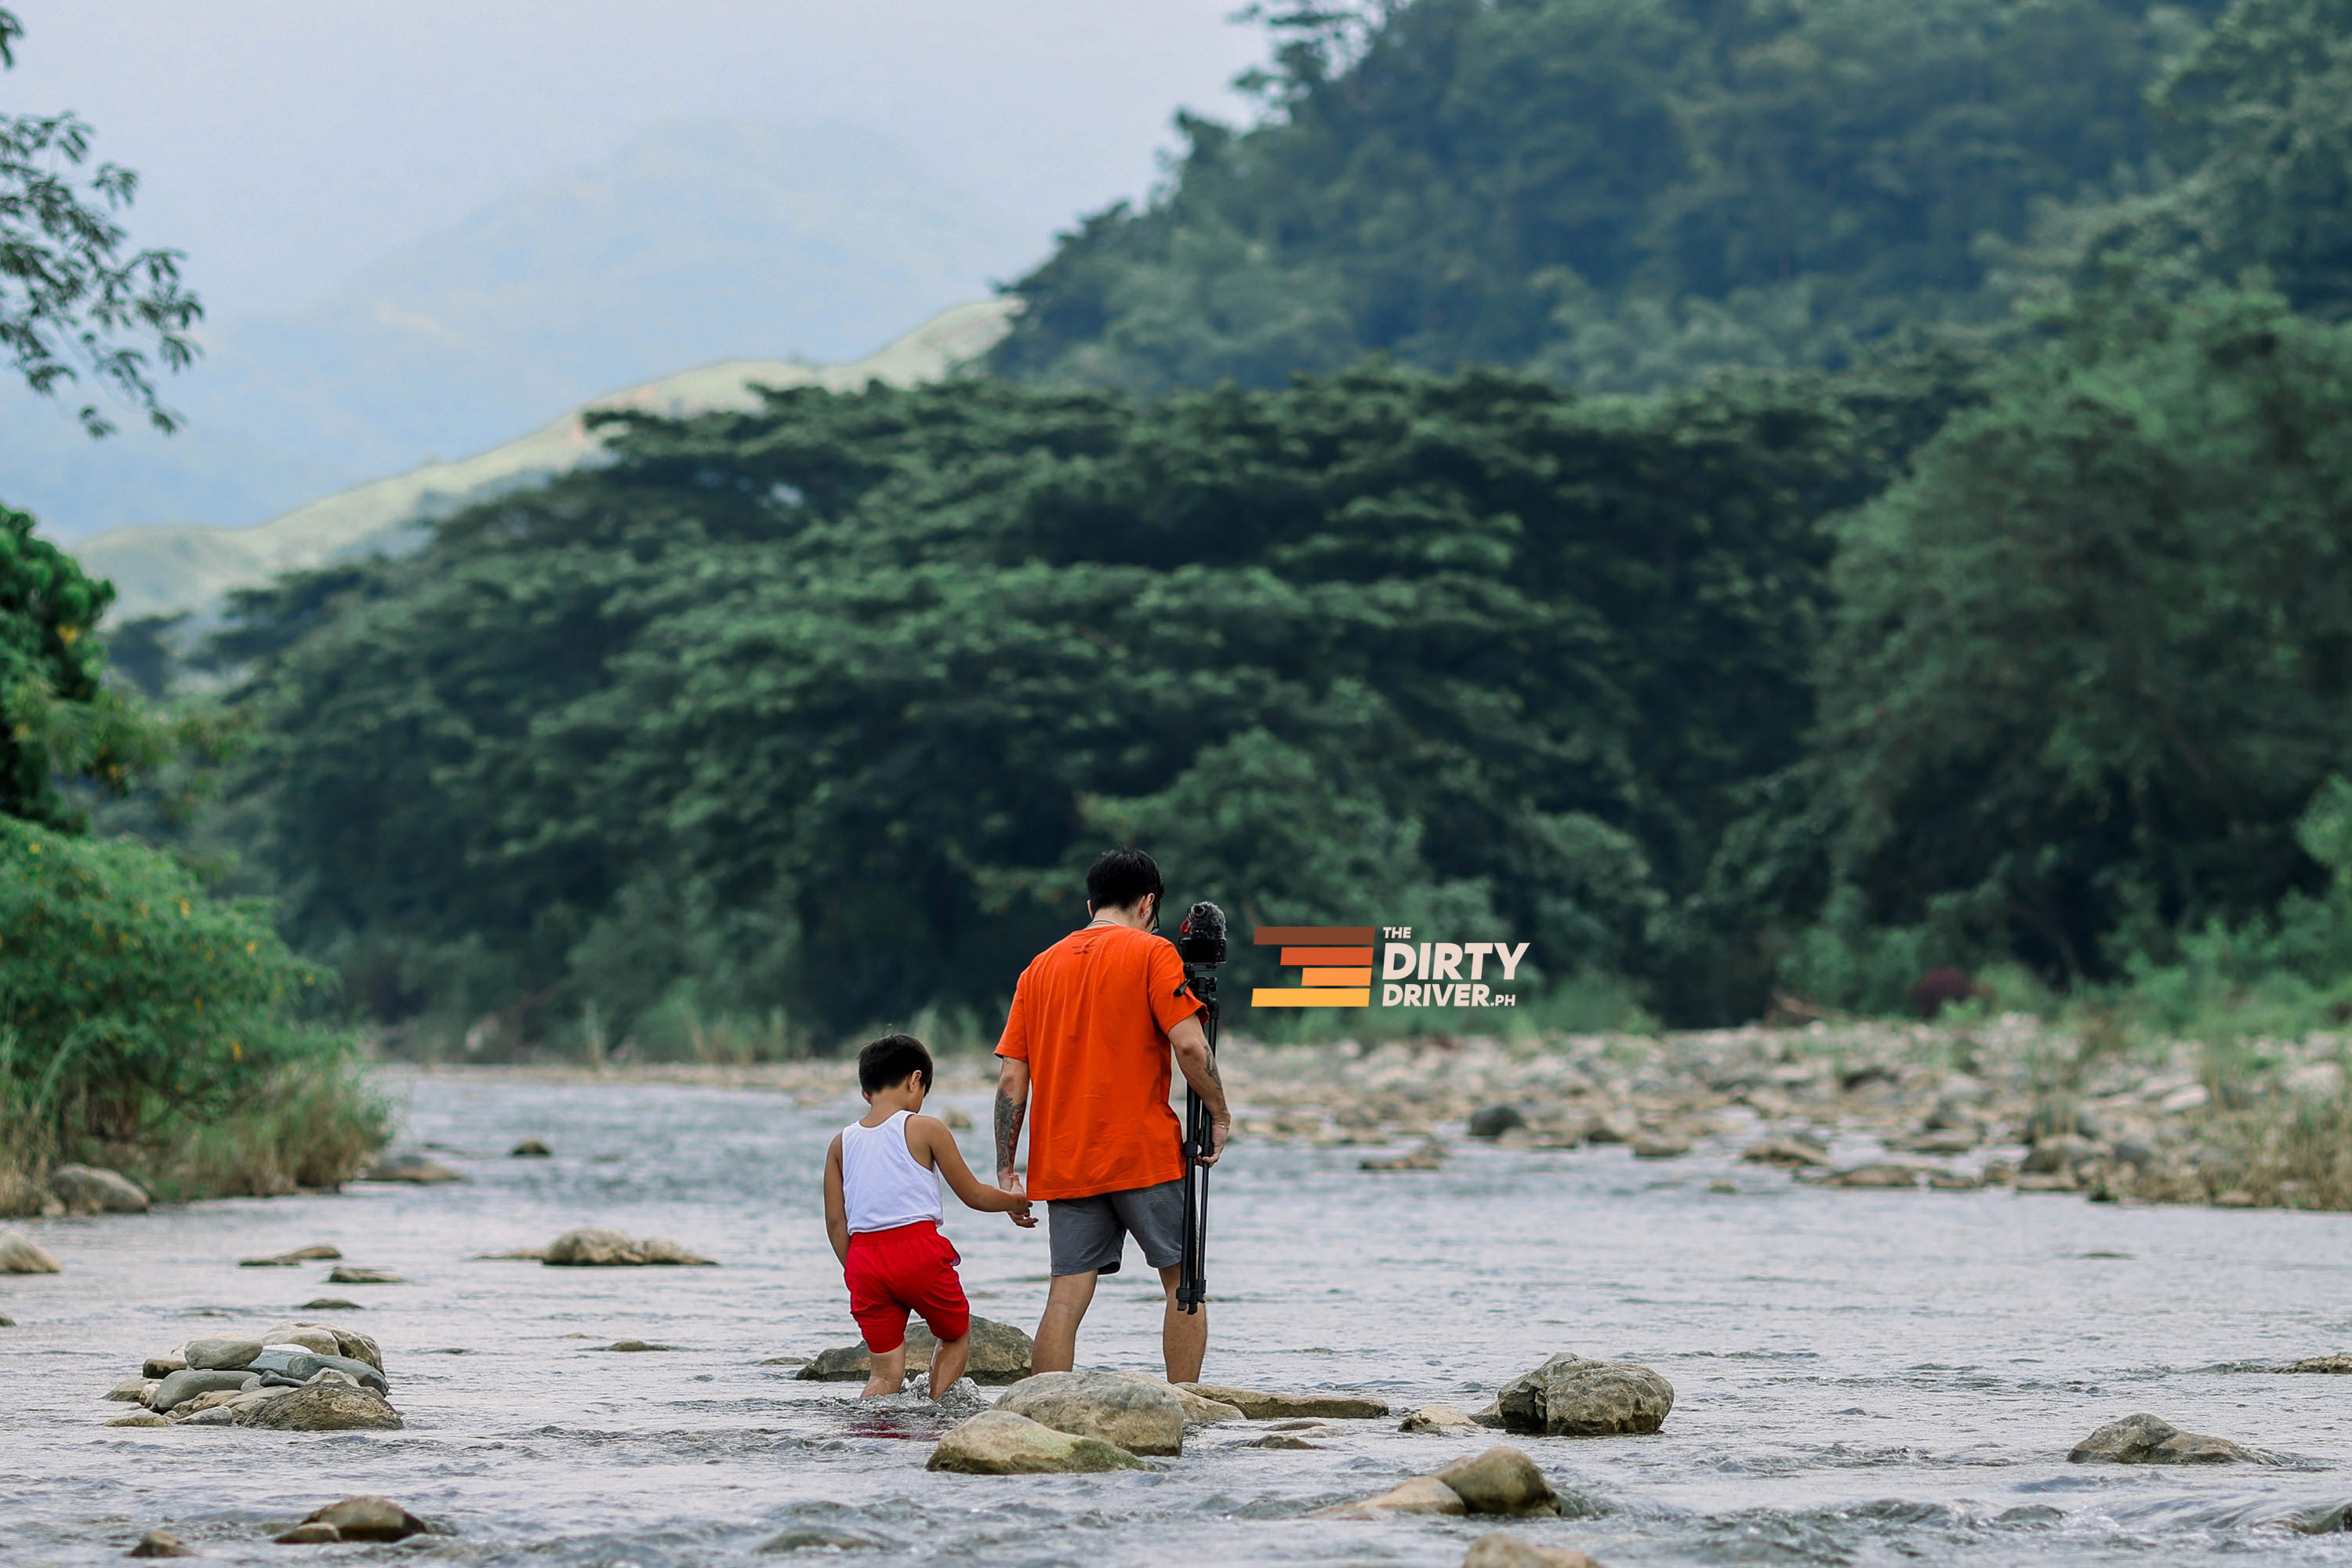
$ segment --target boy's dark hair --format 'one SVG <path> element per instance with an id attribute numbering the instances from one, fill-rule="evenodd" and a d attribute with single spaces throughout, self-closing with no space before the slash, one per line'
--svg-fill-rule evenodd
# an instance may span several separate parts
<path id="1" fill-rule="evenodd" d="M 900 1083 L 917 1072 L 922 1073 L 927 1089 L 936 1084 L 933 1058 L 922 1042 L 910 1035 L 901 1033 L 884 1036 L 864 1046 L 858 1056 L 858 1073 L 861 1090 L 869 1095 Z"/>
<path id="2" fill-rule="evenodd" d="M 1130 907 L 1148 895 L 1164 896 L 1164 884 L 1158 866 L 1147 852 L 1133 847 L 1107 851 L 1093 863 L 1087 875 L 1087 900 L 1096 910 Z"/>

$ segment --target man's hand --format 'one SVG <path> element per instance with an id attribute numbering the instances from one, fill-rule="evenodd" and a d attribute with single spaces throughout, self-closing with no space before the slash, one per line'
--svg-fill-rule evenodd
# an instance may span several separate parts
<path id="1" fill-rule="evenodd" d="M 1204 1168 L 1213 1166 L 1222 1156 L 1230 1135 L 1230 1121 L 1220 1118 L 1213 1120 L 1211 1126 L 1209 1152 L 1197 1158 L 1196 1163 Z"/>

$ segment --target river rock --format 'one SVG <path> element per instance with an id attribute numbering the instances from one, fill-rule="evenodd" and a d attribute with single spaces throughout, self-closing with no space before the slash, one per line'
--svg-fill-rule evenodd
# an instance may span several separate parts
<path id="1" fill-rule="evenodd" d="M 1822 1185 L 1846 1188 L 1914 1190 L 1919 1185 L 1921 1173 L 1918 1167 L 1888 1162 L 1874 1162 L 1838 1171 L 1822 1180 Z"/>
<path id="2" fill-rule="evenodd" d="M 409 1283 L 403 1277 L 389 1269 L 345 1265 L 339 1265 L 331 1270 L 327 1282 L 336 1284 L 397 1285 Z"/>
<path id="3" fill-rule="evenodd" d="M 145 1357 L 142 1365 L 142 1375 L 149 1380 L 160 1379 L 186 1369 L 185 1358 L 176 1351 Z"/>
<path id="4" fill-rule="evenodd" d="M 176 1535 L 168 1531 L 159 1529 L 147 1531 L 126 1555 L 134 1558 L 164 1558 L 186 1556 L 194 1554 Z"/>
<path id="5" fill-rule="evenodd" d="M 1471 1137 L 1495 1139 L 1510 1131 L 1525 1128 L 1528 1124 L 1526 1116 L 1516 1107 L 1507 1104 L 1497 1104 L 1485 1107 L 1472 1112 L 1467 1121 L 1466 1131 Z"/>
<path id="6" fill-rule="evenodd" d="M 782 1554 L 803 1551 L 832 1551 L 882 1550 L 886 1544 L 880 1540 L 850 1532 L 807 1529 L 782 1531 L 756 1549 L 762 1554 Z"/>
<path id="7" fill-rule="evenodd" d="M 1743 1158 L 1749 1162 L 1796 1169 L 1826 1168 L 1832 1163 L 1826 1150 L 1794 1138 L 1773 1138 L 1753 1144 L 1744 1152 Z"/>
<path id="8" fill-rule="evenodd" d="M 1432 1172 L 1442 1169 L 1444 1151 L 1441 1145 L 1433 1141 L 1404 1155 L 1385 1159 L 1367 1159 L 1359 1162 L 1359 1169 L 1368 1172 Z"/>
<path id="9" fill-rule="evenodd" d="M 173 1424 L 166 1417 L 148 1410 L 130 1414 L 108 1420 L 104 1425 L 110 1426 L 142 1427 L 159 1427 L 169 1426 Z"/>
<path id="10" fill-rule="evenodd" d="M 367 1182 L 427 1184 L 463 1182 L 468 1179 L 466 1175 L 421 1153 L 410 1152 L 386 1156 L 376 1161 L 355 1179 Z"/>
<path id="11" fill-rule="evenodd" d="M 1477 1425 L 1467 1415 L 1451 1406 L 1433 1405 L 1417 1409 L 1406 1415 L 1398 1430 L 1408 1433 L 1464 1433 L 1475 1431 Z"/>
<path id="12" fill-rule="evenodd" d="M 1528 1517 L 1560 1513 L 1559 1496 L 1528 1454 L 1511 1447 L 1496 1447 L 1460 1460 L 1436 1473 L 1435 1478 L 1457 1494 L 1470 1513 Z"/>
<path id="13" fill-rule="evenodd" d="M 62 1205 L 68 1214 L 144 1213 L 151 1205 L 147 1194 L 118 1172 L 75 1163 L 58 1165 L 48 1173 L 47 1189 Z"/>
<path id="14" fill-rule="evenodd" d="M 427 1532 L 431 1527 L 396 1503 L 382 1497 L 365 1494 L 353 1496 L 321 1507 L 304 1518 L 303 1523 L 322 1523 L 334 1527 L 341 1540 L 394 1542 Z"/>
<path id="15" fill-rule="evenodd" d="M 1376 1519 L 1399 1515 L 1463 1516 L 1469 1511 L 1462 1497 L 1433 1476 L 1418 1476 L 1404 1482 L 1390 1491 L 1371 1499 L 1317 1510 L 1310 1517 L 1339 1519 Z"/>
<path id="16" fill-rule="evenodd" d="M 551 1156 L 551 1151 L 546 1143 L 536 1138 L 526 1138 L 518 1142 L 509 1152 L 509 1156 L 516 1158 L 544 1158 Z"/>
<path id="17" fill-rule="evenodd" d="M 0 1328 L 11 1328 L 17 1326 L 16 1320 L 5 1313 L 0 1313 Z"/>
<path id="18" fill-rule="evenodd" d="M 1463 1568 L 1600 1568 L 1600 1564 L 1587 1554 L 1569 1549 L 1542 1547 L 1506 1533 L 1497 1532 L 1483 1536 L 1473 1542 L 1463 1562 Z"/>
<path id="19" fill-rule="evenodd" d="M 240 1267 L 252 1268 L 273 1267 L 298 1267 L 304 1262 L 341 1260 L 342 1254 L 333 1246 L 315 1245 L 296 1248 L 280 1254 L 240 1259 Z"/>
<path id="20" fill-rule="evenodd" d="M 218 1390 L 203 1394 L 173 1408 L 174 1415 L 184 1419 L 229 1405 L 244 1397 L 246 1390 Z M 262 1392 L 257 1388 L 253 1392 Z"/>
<path id="21" fill-rule="evenodd" d="M 1236 1407 L 1248 1419 L 1379 1419 L 1391 1413 L 1386 1401 L 1366 1396 L 1279 1394 L 1193 1382 L 1177 1386 L 1207 1399 Z"/>
<path id="22" fill-rule="evenodd" d="M 1172 1384 L 1146 1373 L 1131 1372 L 1118 1372 L 1105 1374 L 1167 1390 L 1175 1395 L 1182 1406 L 1187 1428 L 1244 1419 L 1244 1414 L 1238 1407 L 1202 1396 L 1190 1389 Z"/>
<path id="23" fill-rule="evenodd" d="M 2352 1374 L 2352 1353 L 2335 1354 L 2305 1358 L 2284 1366 L 2282 1371 L 2292 1373 Z"/>
<path id="24" fill-rule="evenodd" d="M 983 1386 L 1001 1386 L 1015 1384 L 1032 1375 L 1034 1343 L 1028 1334 L 1011 1325 L 976 1317 L 971 1320 L 971 1355 L 966 1375 Z M 870 1373 L 871 1357 L 862 1343 L 825 1350 L 794 1373 L 797 1380 L 837 1382 L 865 1381 Z M 938 1342 L 924 1326 L 910 1324 L 906 1342 L 908 1372 L 927 1372 Z"/>
<path id="25" fill-rule="evenodd" d="M 360 1359 L 338 1355 L 326 1356 L 302 1352 L 289 1356 L 285 1365 L 269 1369 L 301 1384 L 314 1381 L 321 1372 L 332 1371 L 350 1380 L 353 1385 L 372 1388 L 380 1394 L 388 1394 L 388 1380 L 379 1367 Z"/>
<path id="26" fill-rule="evenodd" d="M 1138 1455 L 1181 1455 L 1186 1422 L 1184 1406 L 1173 1388 L 1109 1373 L 1068 1372 L 1036 1374 L 1011 1386 L 998 1400 L 996 1407 L 1072 1435 L 1101 1438 Z"/>
<path id="27" fill-rule="evenodd" d="M 1083 1472 L 1148 1468 L 1141 1459 L 1118 1446 L 1097 1438 L 1064 1433 L 1008 1410 L 988 1410 L 948 1432 L 940 1441 L 926 1465 L 929 1470 L 986 1475 Z"/>
<path id="28" fill-rule="evenodd" d="M 334 1526 L 321 1522 L 304 1522 L 273 1538 L 278 1544 L 320 1544 L 338 1542 L 342 1539 L 340 1532 Z"/>
<path id="29" fill-rule="evenodd" d="M 1631 1151 L 1636 1159 L 1666 1159 L 1683 1156 L 1690 1153 L 1692 1143 L 1688 1138 L 1673 1134 L 1643 1134 L 1632 1141 Z"/>
<path id="30" fill-rule="evenodd" d="M 237 1370 L 190 1370 L 175 1372 L 162 1379 L 149 1400 L 150 1408 L 159 1411 L 168 1411 L 204 1394 L 259 1386 L 258 1375 Z"/>
<path id="31" fill-rule="evenodd" d="M 21 1274 L 54 1274 L 61 1272 L 59 1265 L 47 1251 L 19 1232 L 0 1233 L 0 1273 Z"/>
<path id="32" fill-rule="evenodd" d="M 261 1336 L 266 1347 L 297 1347 L 312 1354 L 342 1354 L 341 1343 L 331 1327 L 314 1323 L 289 1322 L 272 1327 Z"/>
<path id="33" fill-rule="evenodd" d="M 2142 1413 L 2101 1426 L 2073 1449 L 2068 1457 L 2071 1463 L 2106 1462 L 2127 1464 L 2181 1464 L 2266 1463 L 2272 1461 L 2225 1439 L 2181 1431 L 2158 1417 Z"/>
<path id="34" fill-rule="evenodd" d="M 238 1370 L 248 1366 L 263 1351 L 263 1342 L 239 1337 L 205 1337 L 189 1341 L 182 1353 L 190 1370 Z"/>
<path id="35" fill-rule="evenodd" d="M 144 1403 L 144 1397 L 151 1386 L 149 1380 L 135 1377 L 121 1381 L 103 1397 L 110 1401 Z"/>
<path id="36" fill-rule="evenodd" d="M 1562 1352 L 1503 1387 L 1495 1407 L 1496 1424 L 1515 1433 L 1583 1436 L 1656 1432 L 1672 1408 L 1675 1393 L 1666 1379 L 1650 1369 L 1632 1363 L 1603 1363 Z"/>
<path id="37" fill-rule="evenodd" d="M 312 1383 L 259 1405 L 238 1411 L 237 1425 L 276 1430 L 398 1429 L 404 1425 L 398 1412 L 380 1394 L 372 1390 L 331 1383 Z"/>
<path id="38" fill-rule="evenodd" d="M 668 1238 L 633 1238 L 615 1229 L 591 1226 L 575 1228 L 562 1234 L 548 1247 L 543 1262 L 549 1266 L 577 1267 L 668 1266 L 710 1266 L 712 1260 L 691 1254 Z"/>

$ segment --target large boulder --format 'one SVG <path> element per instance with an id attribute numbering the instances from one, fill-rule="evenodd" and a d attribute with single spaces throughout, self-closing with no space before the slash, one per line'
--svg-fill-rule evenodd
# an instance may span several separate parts
<path id="1" fill-rule="evenodd" d="M 1461 1568 L 1601 1568 L 1594 1559 L 1572 1549 L 1542 1547 L 1503 1532 L 1484 1535 L 1472 1543 Z"/>
<path id="2" fill-rule="evenodd" d="M 2137 1414 L 2098 1428 L 2069 1452 L 2070 1462 L 2110 1462 L 2126 1464 L 2179 1464 L 2273 1463 L 2272 1459 L 2221 1438 L 2185 1432 L 2151 1415 Z"/>
<path id="3" fill-rule="evenodd" d="M 51 1255 L 21 1232 L 0 1233 L 0 1273 L 23 1274 L 53 1274 L 61 1272 L 60 1267 Z"/>
<path id="4" fill-rule="evenodd" d="M 950 1430 L 940 1441 L 926 1466 L 930 1470 L 987 1475 L 1084 1472 L 1147 1468 L 1142 1460 L 1117 1445 L 1097 1438 L 1065 1433 L 1006 1410 L 988 1411 Z"/>
<path id="5" fill-rule="evenodd" d="M 1034 1342 L 1024 1331 L 1010 1325 L 975 1317 L 971 1320 L 971 1354 L 966 1374 L 981 1385 L 996 1386 L 1013 1384 L 1032 1375 Z M 862 1343 L 825 1350 L 794 1374 L 799 1381 L 862 1382 L 870 1374 L 871 1357 Z M 927 1372 L 938 1342 L 926 1327 L 910 1323 L 906 1343 L 908 1373 Z"/>
<path id="6" fill-rule="evenodd" d="M 147 1194 L 131 1181 L 114 1171 L 69 1163 L 52 1169 L 47 1179 L 48 1189 L 68 1214 L 144 1213 L 151 1205 Z"/>
<path id="7" fill-rule="evenodd" d="M 1186 1424 L 1184 1406 L 1173 1388 L 1112 1373 L 1066 1372 L 1037 1374 L 1013 1385 L 998 1399 L 996 1407 L 1075 1436 L 1097 1437 L 1139 1455 L 1180 1455 Z"/>
<path id="8" fill-rule="evenodd" d="M 404 1424 L 399 1414 L 379 1393 L 333 1381 L 320 1381 L 287 1393 L 282 1396 L 237 1411 L 236 1425 L 273 1430 L 401 1429 Z"/>
<path id="9" fill-rule="evenodd" d="M 1278 1394 L 1224 1385 L 1193 1383 L 1177 1386 L 1205 1398 L 1234 1406 L 1248 1419 L 1378 1419 L 1391 1414 L 1389 1404 L 1375 1397 L 1355 1395 Z"/>
<path id="10" fill-rule="evenodd" d="M 1598 1362 L 1562 1352 L 1503 1387 L 1493 1413 L 1494 1423 L 1513 1433 L 1575 1436 L 1653 1433 L 1658 1430 L 1675 1403 L 1673 1387 L 1661 1374 L 1635 1363 Z"/>
<path id="11" fill-rule="evenodd" d="M 673 1240 L 659 1237 L 634 1238 L 611 1227 L 577 1227 L 562 1234 L 548 1247 L 543 1262 L 551 1266 L 572 1267 L 673 1266 L 709 1266 L 713 1261 L 688 1252 Z"/>
<path id="12" fill-rule="evenodd" d="M 1561 1511 L 1559 1495 L 1528 1455 L 1513 1447 L 1496 1447 L 1477 1455 L 1465 1458 L 1437 1472 L 1435 1478 L 1459 1495 L 1470 1513 L 1523 1517 L 1557 1515 Z"/>

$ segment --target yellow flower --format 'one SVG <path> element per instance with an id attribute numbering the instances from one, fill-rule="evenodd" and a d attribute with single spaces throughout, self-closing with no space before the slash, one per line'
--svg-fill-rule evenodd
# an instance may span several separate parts
<path id="1" fill-rule="evenodd" d="M 58 628 L 58 635 L 61 642 L 69 647 L 76 641 L 80 634 L 80 628 L 70 625 L 60 625 Z"/>

